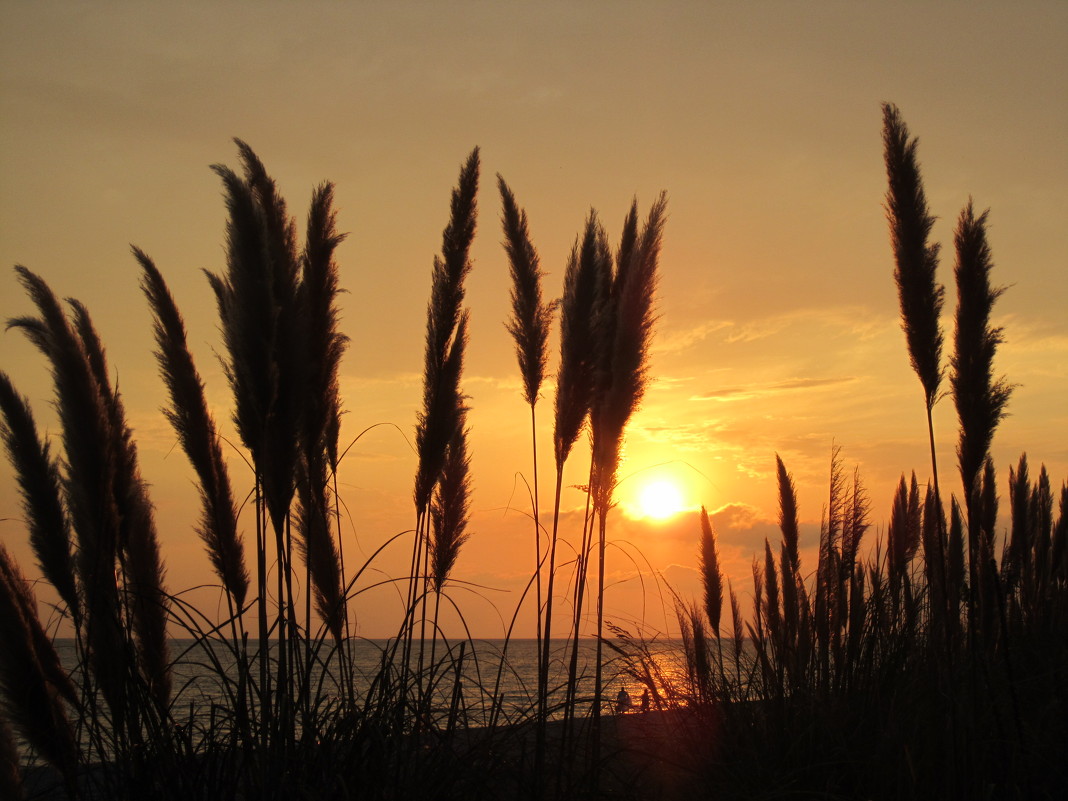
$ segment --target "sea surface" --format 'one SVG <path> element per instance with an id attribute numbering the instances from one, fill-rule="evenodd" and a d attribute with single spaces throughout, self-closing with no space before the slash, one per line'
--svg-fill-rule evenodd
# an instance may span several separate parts
<path id="1" fill-rule="evenodd" d="M 448 719 L 460 726 L 504 725 L 530 720 L 536 709 L 537 667 L 537 641 L 532 639 L 415 642 L 409 661 L 412 674 L 421 674 L 439 721 Z M 190 732 L 203 731 L 210 721 L 227 717 L 237 704 L 239 652 L 230 640 L 221 638 L 204 640 L 176 639 L 169 641 L 172 676 L 171 723 Z M 358 707 L 368 701 L 384 675 L 397 682 L 403 660 L 396 640 L 350 639 L 344 645 L 351 657 L 352 679 L 343 678 L 339 657 L 332 643 L 296 652 L 313 656 L 302 660 L 295 674 L 306 680 L 311 697 L 318 700 L 321 708 L 336 702 L 350 684 Z M 655 683 L 661 690 L 684 676 L 681 640 L 665 640 L 645 645 L 645 659 L 625 659 L 610 647 L 604 647 L 602 712 L 618 711 L 621 690 L 627 704 L 639 709 L 646 686 Z M 561 716 L 573 646 L 568 640 L 553 640 L 550 656 L 550 717 Z M 585 716 L 593 707 L 596 643 L 592 638 L 580 641 L 576 657 L 578 715 Z M 55 639 L 57 654 L 77 686 L 84 686 L 85 680 L 75 639 Z M 83 749 L 89 747 L 91 735 L 72 709 L 72 720 Z M 30 747 L 15 735 L 24 767 L 39 763 Z M 256 649 L 250 645 L 248 657 L 253 663 L 248 675 L 258 682 L 259 672 Z M 98 740 L 89 750 L 98 758 L 105 757 L 110 748 Z M 277 643 L 271 645 L 272 676 L 278 654 Z"/>
<path id="2" fill-rule="evenodd" d="M 537 665 L 537 641 L 533 639 L 477 640 L 415 643 L 409 660 L 413 673 L 421 663 L 424 675 L 430 676 L 442 703 L 448 703 L 459 693 L 462 708 L 469 724 L 481 725 L 494 704 L 505 722 L 529 715 L 536 705 Z M 169 642 L 172 665 L 173 713 L 177 719 L 180 710 L 229 706 L 236 687 L 238 652 L 229 640 L 174 639 Z M 397 640 L 349 639 L 344 645 L 352 658 L 354 696 L 363 698 L 388 663 L 396 676 L 403 661 Z M 301 656 L 301 672 L 310 677 L 311 691 L 327 698 L 341 691 L 340 659 L 331 642 L 312 650 L 309 672 Z M 621 688 L 638 704 L 646 683 L 628 674 L 626 662 L 610 648 L 604 647 L 603 698 L 614 704 Z M 569 640 L 553 640 L 550 658 L 550 708 L 563 701 L 572 649 Z M 651 667 L 672 681 L 682 676 L 681 641 L 663 640 L 648 647 Z M 580 642 L 576 662 L 578 697 L 592 699 L 596 643 L 592 638 Z M 78 654 L 74 639 L 56 639 L 55 644 L 62 663 L 79 681 Z M 249 658 L 255 660 L 259 654 L 250 643 Z M 271 648 L 272 667 L 277 659 L 277 646 Z M 250 672 L 254 678 L 259 676 L 255 664 Z"/>

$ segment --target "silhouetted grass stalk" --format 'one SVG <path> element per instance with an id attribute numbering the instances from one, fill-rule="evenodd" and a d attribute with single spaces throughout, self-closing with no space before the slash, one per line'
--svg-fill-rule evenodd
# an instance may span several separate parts
<path id="1" fill-rule="evenodd" d="M 242 542 L 237 532 L 237 516 L 227 467 L 222 455 L 220 439 L 204 396 L 204 386 L 187 346 L 184 322 L 162 276 L 152 261 L 144 252 L 134 247 L 134 254 L 143 270 L 142 289 L 153 311 L 158 363 L 170 394 L 171 406 L 164 410 L 198 476 L 202 513 L 197 532 L 206 545 L 210 561 L 225 588 L 230 620 L 236 620 L 232 635 L 236 641 L 244 633 L 243 614 L 249 582 Z"/>
<path id="2" fill-rule="evenodd" d="M 122 747 L 138 744 L 143 735 L 142 725 L 158 720 L 169 695 L 166 644 L 162 636 L 167 604 L 162 589 L 162 569 L 151 511 L 138 470 L 136 452 L 119 397 L 110 387 L 103 349 L 85 309 L 75 301 L 70 302 L 73 320 L 69 320 L 48 285 L 31 271 L 16 266 L 19 278 L 42 316 L 11 319 L 8 326 L 20 328 L 51 363 L 66 457 L 65 499 L 79 547 L 76 568 L 84 600 L 85 640 L 94 674 L 114 718 L 116 735 Z M 152 687 L 152 695 L 141 691 Z"/>
<path id="3" fill-rule="evenodd" d="M 0 637 L 5 645 L 0 651 L 0 702 L 4 715 L 41 754 L 62 772 L 68 791 L 73 795 L 76 773 L 77 747 L 64 702 L 72 703 L 76 701 L 73 688 L 61 668 L 51 642 L 40 627 L 36 611 L 36 603 L 23 577 L 4 546 L 0 543 Z"/>
<path id="4" fill-rule="evenodd" d="M 917 156 L 918 140 L 909 136 L 909 131 L 896 106 L 883 104 L 883 131 L 884 153 L 889 185 L 886 208 L 896 265 L 895 271 L 902 321 L 912 365 L 923 386 L 928 429 L 935 503 L 941 507 L 933 421 L 933 407 L 940 397 L 939 390 L 944 371 L 941 362 L 943 339 L 940 318 L 944 300 L 944 287 L 935 280 L 940 248 L 939 243 L 927 243 L 935 218 L 929 214 Z M 928 538 L 934 549 L 925 553 L 935 566 L 937 606 L 934 625 L 943 631 L 951 611 L 944 608 L 945 598 L 940 588 L 946 584 L 945 528 L 940 526 L 936 536 Z M 939 515 L 936 522 L 942 526 L 942 519 Z"/>
<path id="5" fill-rule="evenodd" d="M 600 385 L 596 387 L 590 413 L 593 442 L 593 469 L 591 487 L 595 516 L 598 522 L 597 643 L 593 712 L 593 759 L 596 764 L 600 754 L 600 726 L 603 674 L 602 654 L 603 606 L 607 520 L 616 484 L 616 478 L 625 427 L 642 400 L 648 379 L 648 353 L 655 321 L 654 301 L 658 280 L 658 263 L 666 211 L 666 195 L 662 194 L 651 208 L 641 234 L 637 234 L 637 203 L 633 204 L 625 223 L 607 301 L 598 311 L 602 334 L 598 368 Z"/>
<path id="6" fill-rule="evenodd" d="M 41 440 L 28 401 L 18 393 L 7 374 L 0 371 L 0 432 L 10 461 L 14 467 L 22 499 L 22 506 L 29 531 L 29 539 L 43 576 L 53 585 L 64 602 L 77 630 L 81 624 L 80 604 L 76 584 L 74 558 L 71 551 L 70 525 L 62 500 L 62 478 L 58 464 L 51 454 L 48 443 Z"/>
<path id="7" fill-rule="evenodd" d="M 977 604 L 986 605 L 988 614 L 993 611 L 989 585 L 998 578 L 987 569 L 981 541 L 984 537 L 981 510 L 982 473 L 995 429 L 1003 416 L 1013 387 L 1004 380 L 993 378 L 993 360 L 997 347 L 1003 340 L 1001 328 L 991 328 L 990 317 L 994 303 L 1004 290 L 991 288 L 989 277 L 992 264 L 986 233 L 987 211 L 976 217 L 970 200 L 960 214 L 955 235 L 956 259 L 955 271 L 958 298 L 951 382 L 960 424 L 960 432 L 957 452 L 967 518 L 968 538 L 971 635 L 975 635 Z"/>
<path id="8" fill-rule="evenodd" d="M 530 409 L 533 476 L 533 514 L 535 554 L 535 616 L 538 674 L 537 678 L 538 722 L 535 747 L 535 778 L 541 778 L 543 771 L 546 726 L 548 711 L 548 670 L 551 627 L 551 597 L 555 564 L 555 538 L 543 556 L 539 488 L 536 408 L 546 371 L 548 336 L 556 303 L 543 301 L 541 286 L 542 273 L 537 252 L 531 240 L 526 212 L 519 207 L 511 190 L 499 174 L 498 185 L 502 201 L 502 224 L 512 280 L 512 316 L 506 326 L 514 341 L 518 363 L 523 382 L 523 396 Z M 547 557 L 549 576 L 546 589 L 550 596 L 543 606 L 543 588 L 542 569 Z M 535 795 L 540 796 L 542 787 L 536 787 Z"/>
<path id="9" fill-rule="evenodd" d="M 479 151 L 475 147 L 461 169 L 457 187 L 452 191 L 450 220 L 443 232 L 441 257 L 434 258 L 431 295 L 428 305 L 424 376 L 423 409 L 419 414 L 416 429 L 416 444 L 419 460 L 415 478 L 414 496 L 417 518 L 408 601 L 412 613 L 419 605 L 420 629 L 419 675 L 423 670 L 425 632 L 427 619 L 426 606 L 433 579 L 431 525 L 433 496 L 441 481 L 452 444 L 463 428 L 466 409 L 460 383 L 467 337 L 468 313 L 463 307 L 465 279 L 471 268 L 469 252 L 476 228 L 479 169 Z M 408 616 L 404 637 L 402 692 L 406 688 L 414 634 L 414 616 Z M 448 549 L 452 545 L 442 542 L 442 549 Z M 436 640 L 437 633 L 434 629 L 431 636 Z"/>
<path id="10" fill-rule="evenodd" d="M 547 589 L 546 628 L 550 635 L 555 594 L 554 586 L 564 466 L 588 418 L 593 398 L 601 335 L 598 312 L 608 292 L 611 273 L 611 259 L 607 237 L 595 214 L 591 209 L 582 232 L 576 239 L 568 260 L 561 303 L 560 354 L 556 385 L 554 428 L 554 451 L 556 470 L 556 482 Z M 562 773 L 566 759 L 570 759 L 569 744 L 575 707 L 579 637 L 585 586 L 585 568 L 589 547 L 587 543 L 590 515 L 592 472 L 592 460 L 587 484 L 586 505 L 576 558 L 571 643 L 563 711 L 563 726 L 560 767 Z M 543 671 L 548 668 L 543 653 Z"/>

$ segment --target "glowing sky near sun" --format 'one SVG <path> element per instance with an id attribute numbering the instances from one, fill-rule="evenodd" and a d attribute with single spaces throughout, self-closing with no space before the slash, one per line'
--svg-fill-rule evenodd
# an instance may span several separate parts
<path id="1" fill-rule="evenodd" d="M 478 634 L 499 635 L 532 568 L 530 425 L 507 332 L 508 281 L 493 174 L 502 173 L 528 213 L 551 297 L 559 295 L 567 253 L 591 206 L 599 211 L 614 245 L 632 197 L 643 211 L 662 189 L 670 196 L 650 389 L 627 434 L 610 549 L 608 617 L 670 627 L 672 616 L 638 598 L 659 573 L 685 593 L 696 592 L 697 511 L 702 504 L 714 515 L 727 572 L 744 589 L 751 558 L 776 531 L 775 454 L 779 452 L 799 484 L 804 546 L 812 547 L 824 500 L 832 444 L 864 475 L 881 529 L 898 476 L 913 469 L 926 481 L 928 458 L 923 402 L 901 335 L 884 213 L 880 102 L 894 101 L 917 136 L 947 286 L 947 357 L 952 335 L 952 224 L 969 197 L 989 208 L 996 282 L 1011 286 L 995 308 L 1006 337 L 996 368 L 1019 386 L 993 445 L 1001 482 L 1023 450 L 1050 469 L 1055 486 L 1068 478 L 1068 281 L 1068 5 L 1059 2 L 854 4 L 833 2 L 624 3 L 41 3 L 0 3 L 0 318 L 31 313 L 10 266 L 23 263 L 93 312 L 127 405 L 156 507 L 173 591 L 207 581 L 209 566 L 193 530 L 197 501 L 192 475 L 161 413 L 164 393 L 153 362 L 149 313 L 140 295 L 130 242 L 147 250 L 172 285 L 218 420 L 230 417 L 213 297 L 201 271 L 223 267 L 224 206 L 210 163 L 237 164 L 233 135 L 252 144 L 301 221 L 317 182 L 337 183 L 344 331 L 352 340 L 343 368 L 345 460 L 341 477 L 348 563 L 369 557 L 388 537 L 411 528 L 412 433 L 418 404 L 429 277 L 460 163 L 475 144 L 484 154 L 480 218 L 467 294 L 473 329 L 463 388 L 470 397 L 475 496 L 471 538 L 458 560 L 456 596 Z M 42 427 L 56 435 L 46 368 L 18 332 L 0 333 L 0 365 L 35 405 Z M 29 574 L 34 571 L 7 462 L 0 469 L 0 537 Z M 398 591 L 387 584 L 361 595 L 355 607 L 361 634 L 392 634 Z M 935 408 L 940 470 L 955 487 L 955 412 L 948 398 Z M 574 539 L 589 466 L 577 454 L 565 474 L 566 537 Z M 541 478 L 552 474 L 552 383 L 538 407 Z M 676 489 L 678 514 L 661 514 L 643 493 L 658 482 Z M 375 559 L 375 580 L 406 572 L 406 545 Z M 239 456 L 231 455 L 237 482 L 249 487 Z"/>
<path id="2" fill-rule="evenodd" d="M 640 492 L 639 505 L 641 513 L 648 517 L 658 520 L 664 520 L 679 514 L 686 507 L 680 490 L 673 482 L 662 480 L 647 483 Z"/>

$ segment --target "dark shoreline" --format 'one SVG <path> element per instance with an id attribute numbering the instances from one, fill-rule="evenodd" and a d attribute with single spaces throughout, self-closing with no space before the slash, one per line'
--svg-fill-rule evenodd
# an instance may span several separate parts
<path id="1" fill-rule="evenodd" d="M 691 798 L 694 776 L 680 758 L 686 751 L 679 745 L 688 741 L 686 734 L 696 725 L 696 715 L 686 710 L 668 710 L 632 711 L 624 715 L 608 714 L 602 717 L 602 759 L 601 782 L 602 792 L 611 797 L 662 799 Z M 431 734 L 441 747 L 449 748 L 462 760 L 476 754 L 479 762 L 491 759 L 496 769 L 480 777 L 483 790 L 468 797 L 481 798 L 523 798 L 530 789 L 526 783 L 533 755 L 535 728 L 532 721 L 494 729 L 478 727 L 457 731 L 448 742 Z M 22 769 L 23 791 L 27 801 L 71 801 L 61 776 L 55 768 L 47 765 L 35 765 Z M 101 782 L 90 774 L 104 767 L 98 763 L 82 770 L 78 801 L 103 801 L 102 791 L 93 791 L 93 786 Z M 557 720 L 548 724 L 547 745 L 550 763 L 557 758 L 563 725 Z M 585 746 L 589 717 L 577 721 L 579 734 L 577 750 Z"/>

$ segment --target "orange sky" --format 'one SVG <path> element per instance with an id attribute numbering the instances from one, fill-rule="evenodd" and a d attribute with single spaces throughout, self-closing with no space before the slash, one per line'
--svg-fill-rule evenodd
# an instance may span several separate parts
<path id="1" fill-rule="evenodd" d="M 430 270 L 461 161 L 475 144 L 483 148 L 481 215 L 467 295 L 473 323 L 464 388 L 470 396 L 475 497 L 471 539 L 458 560 L 454 594 L 476 634 L 498 637 L 531 570 L 533 545 L 523 480 L 530 475 L 529 422 L 507 333 L 508 278 L 493 175 L 503 173 L 529 215 L 551 296 L 559 295 L 567 252 L 590 207 L 598 209 L 613 241 L 633 196 L 644 211 L 662 188 L 669 196 L 652 385 L 628 432 L 606 605 L 608 617 L 663 629 L 666 619 L 653 587 L 658 572 L 686 594 L 696 591 L 696 513 L 658 524 L 629 517 L 629 502 L 647 479 L 678 481 L 688 506 L 713 510 L 726 568 L 744 600 L 750 590 L 749 563 L 766 536 L 777 542 L 774 455 L 779 452 L 799 484 L 804 539 L 812 547 L 824 502 L 832 443 L 859 469 L 873 497 L 873 538 L 884 530 L 893 489 L 902 471 L 929 473 L 923 400 L 899 328 L 883 202 L 880 102 L 894 101 L 917 136 L 947 291 L 946 337 L 952 341 L 952 225 L 969 196 L 990 213 L 995 282 L 1011 286 L 995 309 L 1006 336 L 995 369 L 1019 385 L 993 445 L 1001 482 L 1022 451 L 1049 468 L 1056 486 L 1068 476 L 1068 289 L 1068 53 L 1068 6 L 1062 3 L 425 3 L 21 4 L 0 2 L 0 266 L 0 318 L 32 312 L 9 267 L 24 264 L 93 312 L 126 401 L 157 510 L 172 592 L 211 580 L 208 562 L 192 529 L 197 503 L 191 471 L 159 410 L 165 396 L 153 362 L 150 320 L 129 243 L 153 256 L 177 296 L 218 420 L 229 419 L 228 387 L 212 352 L 220 346 L 212 295 L 200 269 L 223 269 L 224 205 L 209 163 L 237 164 L 232 135 L 246 140 L 260 154 L 300 220 L 314 184 L 327 178 L 337 183 L 344 319 L 352 345 L 343 366 L 344 442 L 380 422 L 348 451 L 342 474 L 348 564 L 412 524 L 413 429 L 418 402 Z M 42 427 L 56 433 L 46 367 L 18 332 L 0 334 L 0 366 L 34 402 Z M 34 572 L 9 467 L 0 467 L 0 537 L 29 574 Z M 361 635 L 391 635 L 399 606 L 394 592 L 365 591 L 355 605 Z M 955 488 L 956 415 L 949 397 L 935 407 L 944 485 Z M 378 559 L 368 579 L 404 574 L 407 541 Z M 234 456 L 234 484 L 247 489 L 251 479 Z M 570 480 L 582 481 L 581 441 Z M 539 410 L 549 422 L 552 386 Z M 210 612 L 216 595 L 194 596 Z M 538 446 L 551 455 L 547 424 Z"/>

